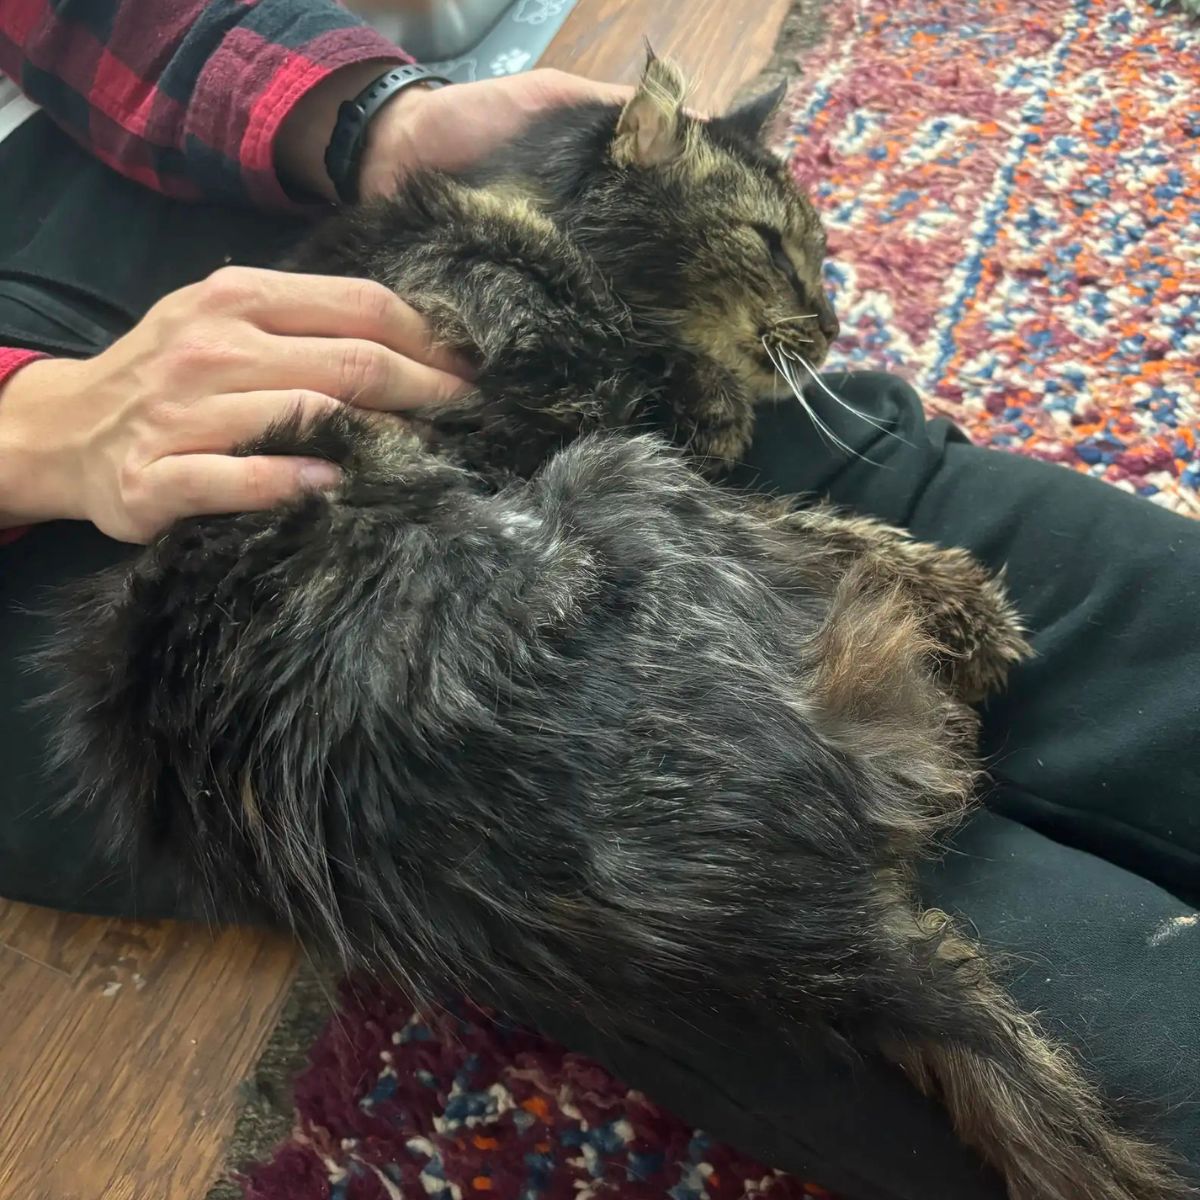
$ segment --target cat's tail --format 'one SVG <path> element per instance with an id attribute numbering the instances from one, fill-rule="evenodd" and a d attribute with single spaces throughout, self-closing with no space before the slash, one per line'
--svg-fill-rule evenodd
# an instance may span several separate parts
<path id="1" fill-rule="evenodd" d="M 943 913 L 926 912 L 908 933 L 892 999 L 884 1002 L 888 1014 L 870 1035 L 885 1055 L 901 1066 L 923 1092 L 943 1103 L 961 1140 L 973 1146 L 1005 1179 L 1011 1200 L 1180 1200 L 1200 1194 L 1176 1173 L 1167 1153 L 1119 1128 L 1097 1090 L 1083 1075 L 1070 1052 L 1052 1042 L 991 978 L 979 948 L 957 932 Z"/>

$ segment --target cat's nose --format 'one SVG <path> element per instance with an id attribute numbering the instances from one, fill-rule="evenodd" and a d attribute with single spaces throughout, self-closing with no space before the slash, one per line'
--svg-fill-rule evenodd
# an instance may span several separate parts
<path id="1" fill-rule="evenodd" d="M 832 342 L 838 335 L 840 331 L 840 323 L 832 306 L 823 295 L 819 301 L 817 314 L 818 328 L 828 341 Z"/>

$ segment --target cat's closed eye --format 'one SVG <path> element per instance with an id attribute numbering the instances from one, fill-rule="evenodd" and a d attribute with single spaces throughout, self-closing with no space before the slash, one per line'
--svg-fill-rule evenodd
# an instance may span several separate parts
<path id="1" fill-rule="evenodd" d="M 756 224 L 752 227 L 761 239 L 768 252 L 775 267 L 788 281 L 798 296 L 803 296 L 804 288 L 793 263 L 784 246 L 782 235 L 776 230 L 768 226 Z"/>

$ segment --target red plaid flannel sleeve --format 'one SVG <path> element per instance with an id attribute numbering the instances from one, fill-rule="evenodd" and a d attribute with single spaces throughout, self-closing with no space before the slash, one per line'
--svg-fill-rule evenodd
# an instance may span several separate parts
<path id="1" fill-rule="evenodd" d="M 152 189 L 186 199 L 246 202 L 265 207 L 285 206 L 289 201 L 273 167 L 274 141 L 284 117 L 307 91 L 335 68 L 372 59 L 404 57 L 395 46 L 332 0 L 0 0 L 0 67 L 66 131 L 102 161 Z"/>
<path id="2" fill-rule="evenodd" d="M 4 348 L 0 346 L 0 390 L 12 374 L 27 363 L 44 356 L 34 351 Z M 0 549 L 6 544 L 17 539 L 25 530 L 20 527 L 13 528 L 0 528 Z"/>

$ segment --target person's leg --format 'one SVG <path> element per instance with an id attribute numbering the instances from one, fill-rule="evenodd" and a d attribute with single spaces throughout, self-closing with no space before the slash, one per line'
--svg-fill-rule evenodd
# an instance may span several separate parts
<path id="1" fill-rule="evenodd" d="M 143 189 L 93 159 L 40 113 L 0 144 L 0 345 L 24 346 L 67 357 L 96 354 L 129 329 L 162 295 L 201 278 L 226 262 L 269 263 L 295 242 L 306 225 L 278 215 L 177 202 Z M 0 874 L 0 895 L 78 910 L 119 915 L 165 915 L 178 912 L 172 879 L 149 858 L 141 874 L 102 868 L 92 852 L 103 835 L 88 814 L 54 815 L 44 769 L 45 731 L 40 713 L 28 707 L 43 685 L 25 662 L 48 634 L 48 625 L 35 614 L 47 589 L 131 555 L 135 550 L 107 540 L 89 526 L 64 524 L 40 527 L 10 547 L 0 548 Z"/>
<path id="2" fill-rule="evenodd" d="M 107 539 L 88 524 L 55 523 L 35 528 L 12 545 L 0 548 L 0 772 L 0 897 L 64 909 L 103 915 L 159 917 L 183 914 L 170 873 L 155 871 L 152 857 L 135 871 L 132 863 L 114 868 L 99 852 L 104 833 L 95 813 L 54 811 L 55 790 L 46 768 L 49 754 L 45 711 L 37 704 L 48 686 L 30 660 L 49 638 L 49 623 L 40 613 L 53 591 L 75 579 L 130 558 L 138 549 Z"/>
<path id="3" fill-rule="evenodd" d="M 1157 1136 L 1187 1156 L 1199 1145 L 1196 1074 L 1200 1033 L 1195 1004 L 1200 967 L 1189 909 L 1152 884 L 999 817 L 977 817 L 964 832 L 953 855 L 927 880 L 929 899 L 966 914 L 987 944 L 1010 951 L 1021 965 L 1013 987 L 1022 1004 L 1043 1011 L 1052 1030 L 1082 1049 L 1111 1094 L 1162 1103 L 1152 1127 Z M 999 1197 L 999 1185 L 956 1143 L 940 1110 L 917 1097 L 900 1076 L 879 1062 L 832 1062 L 741 1023 L 733 1010 L 711 1027 L 668 1031 L 675 1051 L 619 1045 L 554 1013 L 531 1014 L 542 1028 L 574 1048 L 590 1053 L 656 1100 L 770 1165 L 814 1178 L 858 1200 Z M 88 911 L 166 915 L 178 911 L 169 879 L 82 869 L 95 834 L 84 819 L 49 818 L 42 766 L 45 730 L 21 705 L 40 690 L 38 679 L 23 672 L 18 659 L 45 635 L 40 622 L 24 610 L 35 605 L 41 588 L 129 553 L 81 527 L 47 527 L 5 552 L 0 590 L 0 722 L 4 762 L 15 765 L 0 788 L 4 840 L 0 840 L 0 893 Z M 913 462 L 867 481 L 890 480 L 880 497 L 864 484 L 861 508 L 895 520 L 922 518 L 921 501 L 940 497 L 949 514 L 961 512 L 938 481 L 951 453 L 917 426 L 905 435 L 920 447 Z M 783 455 L 762 483 L 780 490 L 813 490 L 825 470 L 835 499 L 853 505 L 852 472 L 829 470 L 829 456 L 808 453 L 815 439 L 811 428 L 773 425 L 767 415 L 763 440 Z M 1006 485 L 992 488 L 974 517 L 984 529 L 971 538 L 943 537 L 982 550 L 1008 526 L 1005 514 L 1034 502 Z M 878 381 L 855 394 L 858 406 L 887 395 Z M 1195 569 L 1195 542 L 1183 536 L 1182 555 L 1180 570 Z M 989 737 L 1003 737 L 994 712 L 988 719 Z M 1047 631 L 1034 619 L 1035 638 Z"/>
<path id="4" fill-rule="evenodd" d="M 983 747 L 995 785 L 988 794 L 989 807 L 1071 845 L 1092 851 L 1185 896 L 1200 896 L 1200 586 L 1200 524 L 1058 466 L 973 447 L 944 421 L 922 422 L 918 397 L 898 379 L 867 374 L 829 379 L 849 404 L 896 429 L 893 438 L 829 403 L 821 417 L 871 461 L 832 454 L 798 406 L 782 406 L 763 412 L 757 443 L 742 480 L 783 492 L 819 492 L 838 504 L 907 528 L 920 539 L 967 548 L 996 570 L 1005 570 L 1008 590 L 1029 627 L 1037 657 L 1014 670 L 1005 691 L 985 708 Z"/>
<path id="5" fill-rule="evenodd" d="M 1045 1012 L 1051 1029 L 1084 1049 L 1111 1092 L 1177 1102 L 1193 1097 L 1195 1064 L 1200 1061 L 1200 959 L 1185 921 L 1189 910 L 1152 885 L 999 817 L 980 817 L 965 830 L 955 853 L 930 875 L 929 898 L 968 915 L 984 941 L 1012 953 L 1020 966 L 1014 989 L 1022 1003 Z M 833 1061 L 814 1049 L 789 1048 L 732 1012 L 666 1033 L 679 1047 L 673 1051 L 618 1043 L 558 1013 L 521 1014 L 573 1049 L 590 1054 L 662 1105 L 774 1167 L 816 1179 L 853 1200 L 1000 1200 L 1000 1187 L 956 1141 L 939 1109 L 915 1094 L 901 1076 L 881 1063 Z M 0 585 L 0 642 L 9 652 L 0 659 L 0 753 L 10 769 L 0 780 L 0 894 L 72 910 L 143 916 L 183 915 L 169 876 L 155 870 L 152 856 L 140 872 L 104 869 L 89 853 L 97 834 L 90 817 L 53 817 L 44 773 L 45 731 L 39 716 L 24 705 L 41 691 L 41 681 L 18 661 L 47 634 L 41 620 L 28 611 L 53 586 L 134 553 L 81 526 L 47 526 L 6 551 Z M 1195 1146 L 1199 1116 L 1193 1102 L 1167 1112 L 1155 1132 L 1183 1151 Z"/>
<path id="6" fill-rule="evenodd" d="M 1120 1098 L 1122 1115 L 1184 1160 L 1186 1177 L 1200 1185 L 1200 931 L 1187 924 L 1192 910 L 1158 887 L 1091 855 L 1068 848 L 1007 819 L 984 813 L 968 822 L 947 859 L 929 872 L 925 898 L 963 916 L 984 944 L 1011 957 L 1008 983 L 1019 1004 L 1040 1013 L 1046 1030 L 1077 1050 L 1109 1097 Z M 816 1047 L 782 1045 L 779 1035 L 756 1028 L 733 1010 L 720 1017 L 699 1013 L 675 1050 L 619 1043 L 558 1013 L 534 1013 L 534 1023 L 568 1046 L 590 1055 L 652 1100 L 768 1165 L 813 1181 L 850 1200 L 1001 1200 L 1004 1188 L 956 1142 L 941 1111 L 916 1093 L 899 1073 L 875 1059 L 844 1063 Z"/>

